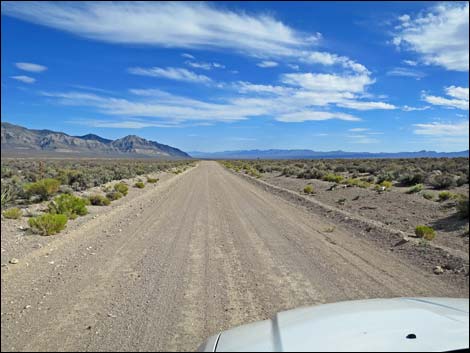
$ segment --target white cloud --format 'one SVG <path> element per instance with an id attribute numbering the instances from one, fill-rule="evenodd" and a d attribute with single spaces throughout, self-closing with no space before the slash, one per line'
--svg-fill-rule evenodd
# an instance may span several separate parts
<path id="1" fill-rule="evenodd" d="M 249 82 L 239 81 L 234 84 L 234 86 L 239 92 L 244 93 L 248 93 L 252 92 L 257 93 L 269 93 L 276 94 L 280 95 L 288 93 L 289 89 L 288 87 L 280 86 L 253 84 Z"/>
<path id="2" fill-rule="evenodd" d="M 469 6 L 468 2 L 449 3 L 441 3 L 431 9 L 426 13 L 422 13 L 413 19 L 408 15 L 400 17 L 401 24 L 397 27 L 398 32 L 393 39 L 394 44 L 402 48 L 416 52 L 421 55 L 422 61 L 426 64 L 439 65 L 449 70 L 460 71 L 468 71 L 469 67 Z"/>
<path id="3" fill-rule="evenodd" d="M 269 68 L 278 66 L 278 63 L 273 61 L 263 61 L 259 63 L 258 62 L 257 66 L 263 68 Z"/>
<path id="4" fill-rule="evenodd" d="M 253 117 L 270 116 L 279 121 L 289 122 L 314 121 L 336 119 L 348 121 L 357 121 L 361 119 L 353 115 L 339 112 L 317 111 L 311 108 L 311 99 L 304 100 L 294 96 L 283 96 L 271 98 L 231 98 L 217 101 L 217 103 L 192 99 L 181 96 L 174 95 L 158 89 L 133 89 L 129 92 L 136 97 L 126 99 L 81 92 L 43 92 L 42 95 L 56 99 L 58 104 L 93 107 L 100 113 L 112 116 L 119 116 L 139 118 L 147 118 L 149 124 L 162 123 L 169 123 L 180 124 L 187 121 L 199 121 L 200 123 L 229 122 L 248 119 Z"/>
<path id="5" fill-rule="evenodd" d="M 469 88 L 452 86 L 448 86 L 450 87 L 445 87 L 446 94 L 450 96 L 461 100 L 465 100 L 468 101 L 469 99 Z"/>
<path id="6" fill-rule="evenodd" d="M 129 73 L 137 75 L 147 76 L 154 77 L 159 77 L 173 80 L 191 82 L 204 83 L 208 83 L 212 81 L 210 78 L 204 75 L 197 74 L 193 72 L 183 68 L 176 68 L 172 67 L 162 68 L 158 67 L 146 68 L 135 67 L 128 69 Z"/>
<path id="7" fill-rule="evenodd" d="M 184 62 L 191 67 L 206 70 L 210 70 L 213 68 L 218 68 L 222 69 L 226 67 L 225 66 L 219 63 L 213 62 L 215 63 L 200 62 L 188 61 Z"/>
<path id="8" fill-rule="evenodd" d="M 299 112 L 284 114 L 274 118 L 278 121 L 285 122 L 294 122 L 317 121 L 321 121 L 325 120 L 336 119 L 348 121 L 360 121 L 361 119 L 352 115 L 343 113 L 336 112 L 316 111 L 301 111 Z"/>
<path id="9" fill-rule="evenodd" d="M 368 72 L 364 66 L 346 57 L 330 53 L 312 50 L 322 37 L 320 33 L 305 33 L 292 28 L 271 16 L 266 14 L 231 11 L 207 2 L 42 2 L 2 2 L 2 14 L 72 33 L 79 36 L 99 41 L 121 44 L 133 44 L 172 48 L 211 49 L 227 49 L 246 55 L 268 61 L 281 58 L 300 61 L 309 64 L 338 65 L 358 73 Z M 183 57 L 194 60 L 194 55 L 184 52 Z"/>
<path id="10" fill-rule="evenodd" d="M 418 135 L 444 136 L 469 136 L 469 121 L 462 121 L 457 123 L 446 123 L 434 122 L 426 124 L 414 124 L 415 128 L 414 133 Z"/>
<path id="11" fill-rule="evenodd" d="M 387 103 L 381 102 L 376 102 L 354 101 L 349 101 L 345 100 L 345 101 L 338 103 L 337 105 L 341 107 L 358 110 L 372 110 L 376 109 L 387 110 L 391 110 L 396 109 L 396 106 Z"/>
<path id="12" fill-rule="evenodd" d="M 422 111 L 430 109 L 430 106 L 417 107 L 413 107 L 406 105 L 401 108 L 404 111 Z"/>
<path id="13" fill-rule="evenodd" d="M 293 49 L 307 47 L 319 39 L 319 35 L 302 33 L 291 28 L 269 15 L 240 13 L 224 9 L 215 5 L 199 2 L 127 2 L 123 3 L 85 2 L 74 3 L 70 2 L 7 2 L 2 4 L 2 14 L 76 34 L 83 37 L 106 42 L 180 48 L 228 48 L 253 56 L 291 55 Z"/>
<path id="14" fill-rule="evenodd" d="M 308 90 L 319 91 L 357 92 L 363 92 L 365 87 L 375 82 L 367 75 L 339 75 L 327 74 L 305 73 L 290 73 L 281 75 L 281 80 L 283 83 L 304 88 Z"/>
<path id="15" fill-rule="evenodd" d="M 445 87 L 446 94 L 451 97 L 451 99 L 443 97 L 424 94 L 422 99 L 431 104 L 436 105 L 464 110 L 469 110 L 469 88 L 451 86 L 449 87 Z"/>
<path id="16" fill-rule="evenodd" d="M 346 57 L 326 52 L 310 51 L 304 51 L 298 56 L 300 56 L 299 60 L 306 63 L 313 64 L 321 64 L 327 66 L 339 65 L 346 69 L 350 69 L 357 73 L 362 74 L 368 74 L 366 67 Z"/>
<path id="17" fill-rule="evenodd" d="M 27 76 L 23 75 L 19 75 L 17 76 L 11 76 L 11 78 L 22 82 L 25 83 L 31 84 L 37 81 L 35 80 L 37 79 Z"/>
<path id="18" fill-rule="evenodd" d="M 186 64 L 190 66 L 195 68 L 207 70 L 211 70 L 212 68 L 212 67 L 211 63 L 197 62 L 186 61 Z"/>
<path id="19" fill-rule="evenodd" d="M 417 62 L 412 60 L 403 60 L 403 63 L 410 66 L 417 66 Z"/>
<path id="20" fill-rule="evenodd" d="M 409 68 L 397 67 L 387 72 L 387 75 L 392 76 L 410 77 L 415 78 L 418 80 L 426 76 L 423 72 L 411 69 Z"/>
<path id="21" fill-rule="evenodd" d="M 21 62 L 17 62 L 19 63 L 15 63 L 15 66 L 20 69 L 25 71 L 32 72 L 36 72 L 38 73 L 47 70 L 47 67 L 42 65 L 31 63 Z"/>

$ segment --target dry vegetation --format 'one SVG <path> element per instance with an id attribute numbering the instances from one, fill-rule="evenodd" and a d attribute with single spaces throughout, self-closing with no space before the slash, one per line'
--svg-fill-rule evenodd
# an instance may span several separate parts
<path id="1" fill-rule="evenodd" d="M 126 196 L 128 192 L 128 185 L 120 180 L 143 176 L 149 183 L 156 183 L 158 179 L 148 175 L 165 171 L 179 173 L 193 165 L 192 161 L 123 160 L 113 159 L 107 160 L 49 159 L 39 160 L 2 158 L 1 167 L 1 204 L 2 214 L 5 219 L 20 219 L 24 216 L 22 209 L 27 210 L 24 214 L 30 217 L 28 224 L 33 232 L 44 235 L 54 234 L 65 228 L 67 220 L 88 214 L 87 205 L 106 206 L 111 202 Z M 31 214 L 27 207 L 39 203 L 45 203 L 44 212 L 39 214 Z M 96 193 L 83 197 L 79 194 L 89 189 L 102 186 L 102 193 Z M 134 184 L 136 188 L 145 188 L 145 182 L 141 179 Z M 111 187 L 103 185 L 114 181 L 120 181 Z"/>

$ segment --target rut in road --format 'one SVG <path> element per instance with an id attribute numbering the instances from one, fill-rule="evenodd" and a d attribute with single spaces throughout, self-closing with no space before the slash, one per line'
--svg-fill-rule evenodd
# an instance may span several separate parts
<path id="1" fill-rule="evenodd" d="M 459 290 L 381 250 L 337 228 L 333 233 L 324 230 L 332 225 L 325 220 L 264 190 L 231 173 L 215 162 L 200 162 L 197 167 L 175 177 L 63 238 L 58 235 L 49 254 L 43 249 L 34 251 L 17 266 L 2 270 L 2 350 L 68 350 L 110 351 L 194 350 L 207 336 L 237 325 L 268 318 L 280 311 L 301 306 L 351 299 L 404 296 L 462 296 Z"/>

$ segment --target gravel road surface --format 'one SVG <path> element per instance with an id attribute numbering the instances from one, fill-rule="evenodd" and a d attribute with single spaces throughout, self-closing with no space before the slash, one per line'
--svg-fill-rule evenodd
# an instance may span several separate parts
<path id="1" fill-rule="evenodd" d="M 207 336 L 237 325 L 268 318 L 277 312 L 295 307 L 353 299 L 404 296 L 468 296 L 468 292 L 450 286 L 435 276 L 404 262 L 393 254 L 355 237 L 329 222 L 256 186 L 226 170 L 217 163 L 207 161 L 160 184 L 118 207 L 91 220 L 65 236 L 59 234 L 49 246 L 32 251 L 15 264 L 2 267 L 1 350 L 6 351 L 38 350 L 43 351 L 118 351 L 195 350 Z"/>

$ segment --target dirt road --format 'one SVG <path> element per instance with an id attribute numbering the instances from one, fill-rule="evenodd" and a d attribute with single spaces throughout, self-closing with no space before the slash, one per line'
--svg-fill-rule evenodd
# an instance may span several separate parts
<path id="1" fill-rule="evenodd" d="M 213 162 L 201 162 L 198 166 L 161 184 L 120 207 L 98 217 L 65 236 L 58 235 L 49 247 L 35 250 L 17 264 L 2 268 L 2 310 L 1 351 L 41 350 L 138 351 L 169 350 L 194 350 L 207 336 L 236 325 L 267 318 L 279 311 L 301 306 L 351 299 L 402 296 L 463 296 L 462 290 L 450 287 L 436 276 L 426 273 L 371 245 L 346 233 L 303 209 L 260 189 Z"/>

